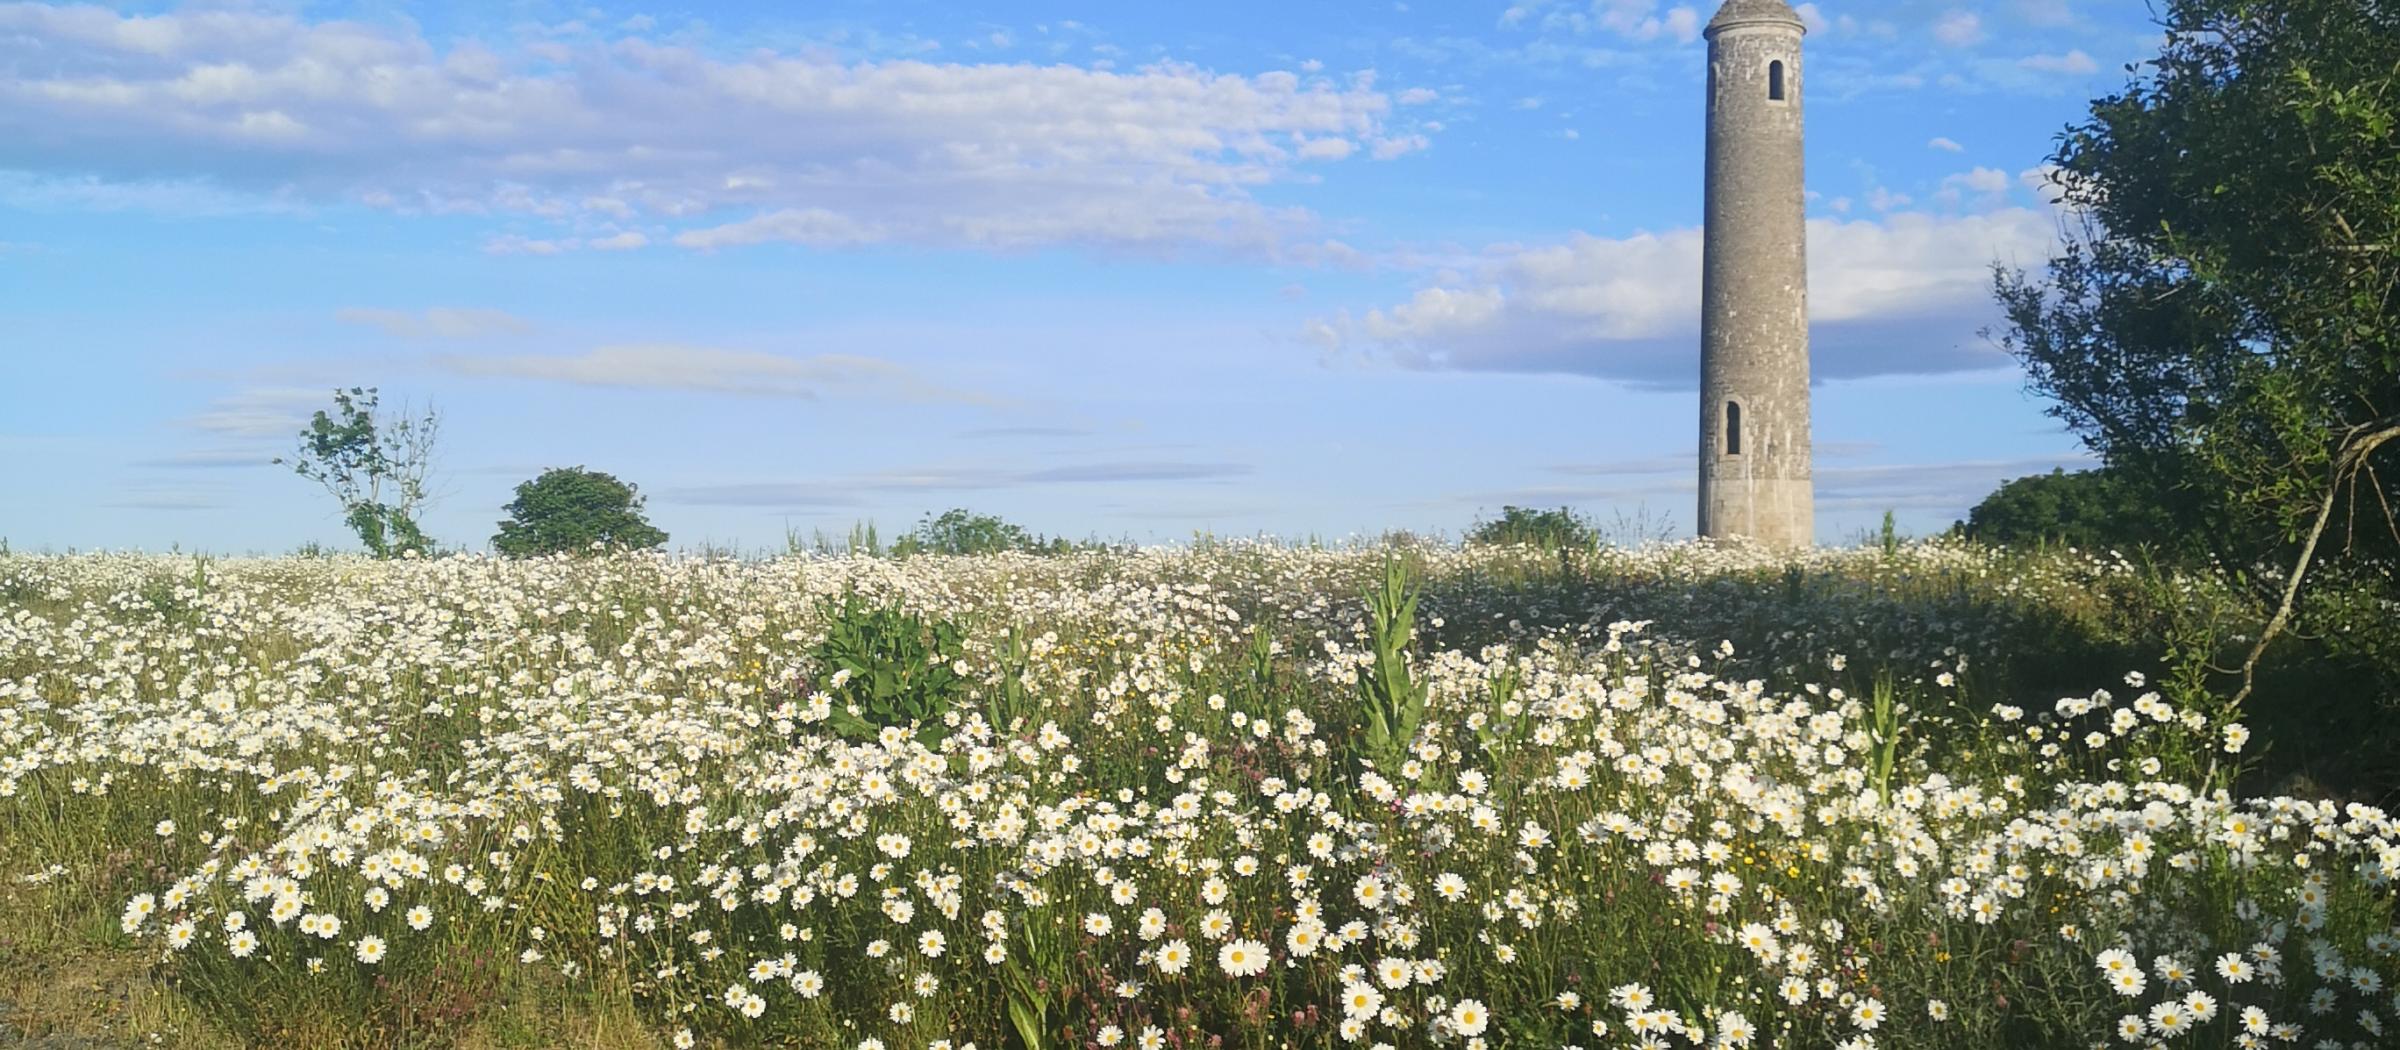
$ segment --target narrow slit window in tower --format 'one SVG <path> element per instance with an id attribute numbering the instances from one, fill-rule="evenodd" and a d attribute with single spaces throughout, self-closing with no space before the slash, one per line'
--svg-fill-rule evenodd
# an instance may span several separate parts
<path id="1" fill-rule="evenodd" d="M 1728 401 L 1726 407 L 1726 433 L 1725 454 L 1730 455 L 1740 455 L 1742 450 L 1741 406 L 1736 402 Z"/>
<path id="2" fill-rule="evenodd" d="M 1779 101 L 1785 100 L 1784 64 L 1780 60 L 1770 61 L 1768 72 L 1768 96 L 1770 100 Z"/>

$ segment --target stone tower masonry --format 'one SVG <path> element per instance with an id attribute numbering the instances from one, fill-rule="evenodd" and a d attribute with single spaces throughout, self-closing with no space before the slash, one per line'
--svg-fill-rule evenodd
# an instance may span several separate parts
<path id="1" fill-rule="evenodd" d="M 1708 44 L 1698 531 L 1702 537 L 1742 536 L 1784 547 L 1808 546 L 1814 535 L 1804 220 L 1801 42 L 1805 26 L 1784 0 L 1727 0 L 1703 32 Z"/>

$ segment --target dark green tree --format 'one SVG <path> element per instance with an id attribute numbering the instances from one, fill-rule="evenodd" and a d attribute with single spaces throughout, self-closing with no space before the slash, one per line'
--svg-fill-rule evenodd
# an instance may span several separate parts
<path id="1" fill-rule="evenodd" d="M 335 412 L 317 411 L 301 434 L 296 454 L 273 461 L 323 485 L 342 506 L 345 524 L 357 534 L 368 551 L 378 558 L 429 553 L 432 545 L 416 520 L 427 499 L 426 480 L 439 418 L 429 406 L 422 417 L 413 417 L 405 406 L 389 419 L 382 415 L 376 387 L 334 391 Z"/>
<path id="2" fill-rule="evenodd" d="M 2290 562 L 2268 599 L 2275 611 L 2242 667 L 2246 698 L 2260 653 L 2286 627 L 2309 569 L 2319 557 L 2390 558 L 2400 545 L 2392 513 L 2400 418 L 2400 7 L 2385 0 L 2165 0 L 2161 54 L 2136 69 L 2125 91 L 2093 102 L 2090 119 L 2062 133 L 2051 184 L 2083 224 L 2039 278 L 2001 268 L 1995 282 L 2006 319 L 2001 341 L 2024 363 L 2032 388 L 2054 399 L 2053 412 L 2110 465 L 2172 504 L 2172 492 L 2237 565 L 2270 556 Z"/>
<path id="3" fill-rule="evenodd" d="M 1980 542 L 2006 546 L 2066 545 L 2088 550 L 2149 548 L 2180 551 L 2188 542 L 2170 513 L 2153 501 L 2144 487 L 2127 479 L 2122 472 L 2105 467 L 2073 472 L 2060 469 L 2007 481 L 1972 509 L 1967 520 L 1954 526 L 1954 532 Z"/>
<path id="4" fill-rule="evenodd" d="M 644 501 L 634 486 L 607 474 L 578 467 L 550 469 L 516 487 L 514 499 L 503 508 L 507 513 L 491 543 L 500 554 L 514 557 L 535 556 L 565 551 L 582 552 L 593 548 L 648 549 L 664 546 L 669 536 L 649 523 L 642 513 Z"/>
<path id="5" fill-rule="evenodd" d="M 1538 510 L 1510 505 L 1504 507 L 1500 518 L 1477 523 L 1466 537 L 1468 543 L 1489 545 L 1528 544 L 1546 549 L 1594 547 L 1598 541 L 1598 531 L 1580 514 L 1569 508 Z"/>

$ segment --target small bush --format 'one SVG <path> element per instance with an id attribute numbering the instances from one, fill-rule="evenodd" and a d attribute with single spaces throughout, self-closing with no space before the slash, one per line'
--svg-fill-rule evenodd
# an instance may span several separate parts
<path id="1" fill-rule="evenodd" d="M 1504 507 L 1501 517 L 1495 520 L 1479 522 L 1467 536 L 1468 544 L 1489 545 L 1523 544 L 1548 549 L 1593 547 L 1598 543 L 1599 532 L 1584 516 L 1569 508 L 1538 510 L 1510 505 Z"/>
<path id="2" fill-rule="evenodd" d="M 913 532 L 894 545 L 894 554 L 918 554 L 973 555 L 1038 549 L 1043 546 L 1041 539 L 1019 526 L 992 515 L 979 514 L 963 508 L 953 508 L 937 516 L 927 515 Z"/>

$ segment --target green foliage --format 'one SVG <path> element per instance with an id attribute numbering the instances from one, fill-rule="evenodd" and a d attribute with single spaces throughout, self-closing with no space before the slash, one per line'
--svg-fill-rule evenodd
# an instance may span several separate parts
<path id="1" fill-rule="evenodd" d="M 993 515 L 979 514 L 964 508 L 953 508 L 937 516 L 928 513 L 913 532 L 894 545 L 893 552 L 898 555 L 921 554 L 968 555 L 1031 550 L 1041 546 L 1040 539 L 1023 528 Z"/>
<path id="2" fill-rule="evenodd" d="M 964 508 L 953 508 L 937 516 L 926 514 L 914 531 L 890 545 L 890 553 L 897 558 L 920 554 L 969 555 L 1017 552 L 1052 555 L 1110 549 L 1110 544 L 1096 539 L 1073 541 L 1060 537 L 1044 537 L 994 515 L 980 514 Z M 882 553 L 871 525 L 863 533 L 854 526 L 847 550 L 872 554 Z"/>
<path id="3" fill-rule="evenodd" d="M 834 703 L 826 723 L 845 736 L 874 740 L 885 726 L 907 730 L 930 744 L 947 735 L 946 715 L 966 696 L 970 683 L 954 669 L 963 654 L 964 630 L 948 620 L 928 619 L 896 605 L 872 603 L 852 589 L 838 601 L 826 600 L 821 607 L 827 621 L 827 636 L 811 651 Z"/>
<path id="4" fill-rule="evenodd" d="M 2066 130 L 2054 155 L 2056 191 L 2087 221 L 2038 278 L 2001 268 L 1995 285 L 2007 319 L 2000 336 L 2068 427 L 2146 498 L 2178 516 L 2181 527 L 2239 562 L 2301 550 L 2295 587 L 2318 535 L 2345 557 L 2390 558 L 2400 547 L 2390 508 L 2400 504 L 2400 465 L 2387 442 L 2400 434 L 2400 93 L 2400 18 L 2381 0 L 2170 0 L 2162 13 L 2163 48 L 2120 93 L 2093 102 L 2090 120 Z"/>
<path id="5" fill-rule="evenodd" d="M 641 513 L 644 501 L 635 487 L 610 475 L 577 467 L 551 469 L 516 487 L 514 499 L 504 507 L 509 517 L 501 522 L 491 544 L 500 554 L 517 557 L 612 548 L 646 549 L 664 546 L 668 534 L 652 526 Z"/>
<path id="6" fill-rule="evenodd" d="M 1869 731 L 1873 744 L 1870 775 L 1880 804 L 1888 807 L 1891 802 L 1890 782 L 1897 758 L 1899 742 L 1905 731 L 1901 718 L 1901 707 L 1897 697 L 1898 687 L 1892 675 L 1887 671 L 1877 675 L 1872 685 Z"/>
<path id="7" fill-rule="evenodd" d="M 1562 548 L 1589 548 L 1598 544 L 1599 532 L 1584 516 L 1570 508 L 1538 510 L 1510 505 L 1504 507 L 1499 519 L 1478 522 L 1465 539 L 1468 543 L 1489 545 L 1522 544 L 1537 546 L 1546 550 Z"/>
<path id="8" fill-rule="evenodd" d="M 2117 469 L 2097 468 L 2069 473 L 2062 469 L 2007 481 L 1970 511 L 1968 519 L 1953 526 L 1953 534 L 1980 542 L 2009 546 L 2063 545 L 2088 550 L 2177 549 L 2189 542 L 2171 515 L 2149 499 L 2144 489 Z"/>
<path id="9" fill-rule="evenodd" d="M 1387 557 L 1379 586 L 1366 592 L 1367 626 L 1372 660 L 1360 673 L 1357 686 L 1364 751 L 1387 777 L 1396 773 L 1415 741 L 1428 700 L 1423 685 L 1413 679 L 1409 661 L 1415 634 L 1415 616 L 1422 589 L 1403 560 Z"/>
<path id="10" fill-rule="evenodd" d="M 412 417 L 404 406 L 395 418 L 382 418 L 376 387 L 334 391 L 335 413 L 319 410 L 299 436 L 298 449 L 291 458 L 279 457 L 273 462 L 294 467 L 295 472 L 324 486 L 341 504 L 344 523 L 357 534 L 369 553 L 379 558 L 431 553 L 432 543 L 416 521 L 427 498 L 425 484 L 439 419 L 430 407 L 422 417 Z"/>

